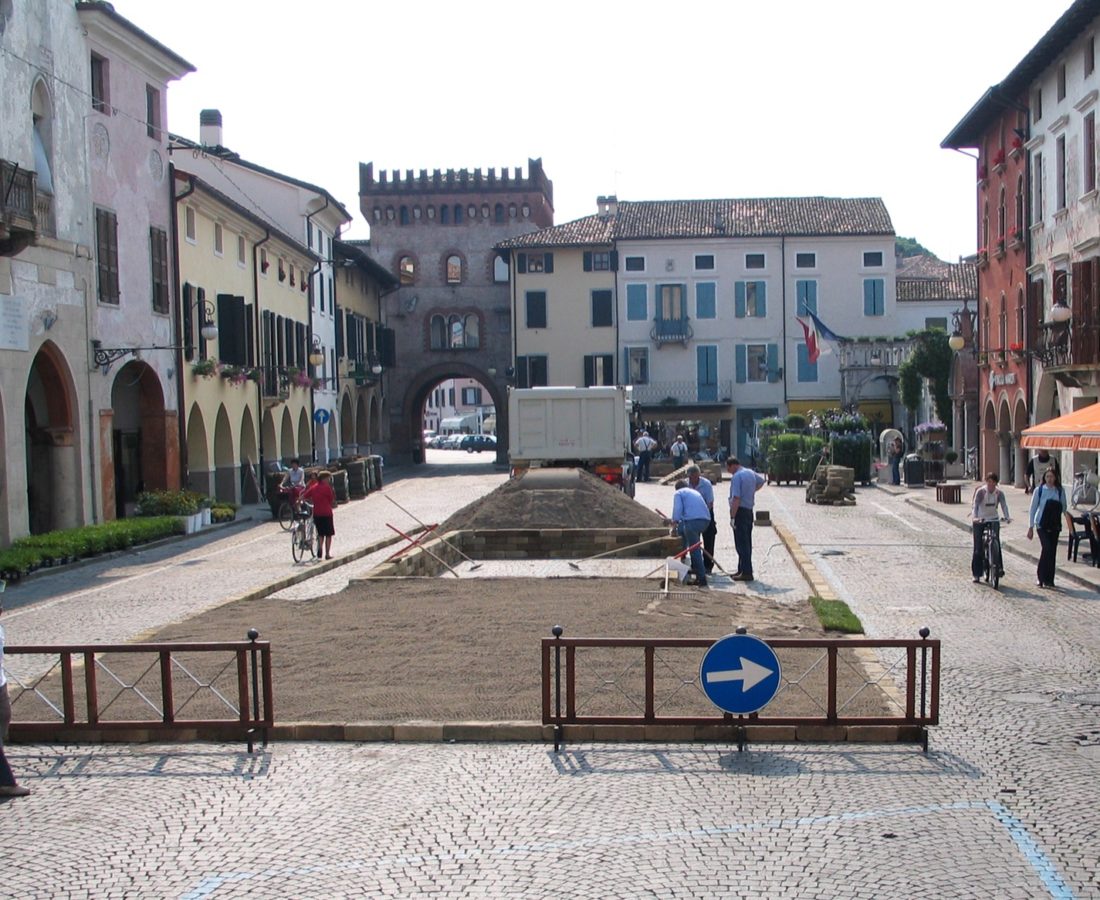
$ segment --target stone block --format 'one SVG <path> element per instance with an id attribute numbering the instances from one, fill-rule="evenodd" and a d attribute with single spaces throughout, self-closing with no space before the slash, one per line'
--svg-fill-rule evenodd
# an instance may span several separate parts
<path id="1" fill-rule="evenodd" d="M 350 723 L 344 726 L 344 739 L 349 741 L 370 742 L 386 742 L 394 740 L 393 725 L 386 723 Z"/>
<path id="2" fill-rule="evenodd" d="M 520 742 L 537 742 L 544 739 L 544 726 L 534 722 L 467 722 L 461 723 L 445 724 L 443 728 L 443 740 L 465 742 L 513 741 Z M 550 732 L 552 740 L 552 728 Z"/>
<path id="3" fill-rule="evenodd" d="M 394 723 L 393 728 L 393 740 L 397 742 L 440 742 L 443 738 L 443 724 L 427 722 L 408 722 L 406 723 Z"/>
<path id="4" fill-rule="evenodd" d="M 746 736 L 748 741 L 759 743 L 792 743 L 798 740 L 797 734 L 798 726 L 790 725 L 761 725 L 746 727 Z"/>
<path id="5" fill-rule="evenodd" d="M 595 725 L 593 740 L 611 742 L 639 742 L 645 740 L 645 725 Z"/>
<path id="6" fill-rule="evenodd" d="M 687 725 L 677 725 L 661 724 L 657 725 L 647 724 L 644 728 L 645 740 L 656 742 L 691 742 L 695 740 L 695 726 Z"/>
<path id="7" fill-rule="evenodd" d="M 863 725 L 861 726 L 848 726 L 848 741 L 853 742 L 882 743 L 892 743 L 898 740 L 898 727 L 891 725 Z"/>
<path id="8" fill-rule="evenodd" d="M 802 742 L 844 742 L 847 738 L 847 728 L 843 726 L 813 725 L 799 725 L 797 729 L 797 741 Z"/>
<path id="9" fill-rule="evenodd" d="M 314 723 L 296 723 L 294 729 L 294 739 L 300 741 L 341 741 L 345 739 L 343 724 Z"/>

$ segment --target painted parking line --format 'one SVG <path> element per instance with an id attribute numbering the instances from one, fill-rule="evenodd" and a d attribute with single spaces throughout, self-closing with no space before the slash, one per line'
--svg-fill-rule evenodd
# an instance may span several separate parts
<path id="1" fill-rule="evenodd" d="M 884 514 L 892 517 L 903 523 L 907 527 L 914 531 L 921 532 L 923 529 L 915 525 L 907 519 L 888 509 L 876 502 L 872 501 L 872 505 L 879 509 Z"/>
<path id="2" fill-rule="evenodd" d="M 926 816 L 955 811 L 987 811 L 1004 828 L 1054 900 L 1074 900 L 1075 895 L 1021 822 L 996 801 L 959 801 L 953 803 L 859 811 L 826 815 L 815 815 L 693 828 L 634 832 L 586 838 L 517 843 L 453 853 L 407 854 L 377 858 L 358 858 L 328 864 L 272 867 L 257 871 L 220 872 L 205 877 L 181 896 L 181 900 L 203 900 L 215 894 L 222 886 L 257 880 L 269 881 L 274 878 L 309 878 L 319 875 L 368 870 L 376 874 L 383 870 L 406 869 L 411 866 L 469 860 L 501 858 L 513 855 L 551 854 L 602 847 L 671 843 L 766 831 L 784 831 L 889 818 Z"/>

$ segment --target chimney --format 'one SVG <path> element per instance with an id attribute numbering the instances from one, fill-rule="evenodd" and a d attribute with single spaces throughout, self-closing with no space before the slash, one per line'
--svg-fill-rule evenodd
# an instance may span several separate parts
<path id="1" fill-rule="evenodd" d="M 222 115 L 218 109 L 205 109 L 200 111 L 200 143 L 207 147 L 223 147 L 222 124 Z"/>
<path id="2" fill-rule="evenodd" d="M 602 219 L 613 219 L 617 217 L 617 195 L 601 196 L 597 197 L 598 216 Z"/>

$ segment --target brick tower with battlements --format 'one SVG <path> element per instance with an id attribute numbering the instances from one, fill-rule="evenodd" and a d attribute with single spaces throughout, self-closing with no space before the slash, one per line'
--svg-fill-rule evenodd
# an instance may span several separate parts
<path id="1" fill-rule="evenodd" d="M 492 248 L 502 240 L 553 225 L 553 189 L 539 159 L 529 159 L 527 175 L 521 169 L 431 170 L 379 171 L 376 176 L 373 163 L 360 164 L 360 210 L 372 229 L 367 252 L 400 279 L 400 288 L 385 299 L 387 324 L 395 331 L 396 364 L 388 374 L 386 403 L 391 421 L 391 452 L 397 460 L 418 459 L 422 408 L 428 394 L 440 381 L 454 377 L 475 378 L 486 388 L 497 413 L 498 461 L 507 461 L 507 372 L 513 356 L 508 269 Z"/>

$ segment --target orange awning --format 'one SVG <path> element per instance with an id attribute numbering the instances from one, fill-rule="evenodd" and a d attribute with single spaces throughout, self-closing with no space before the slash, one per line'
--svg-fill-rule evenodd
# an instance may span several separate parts
<path id="1" fill-rule="evenodd" d="M 1023 448 L 1030 449 L 1076 450 L 1095 451 L 1100 450 L 1100 403 L 1095 403 L 1084 408 L 1023 430 L 1022 441 Z"/>

